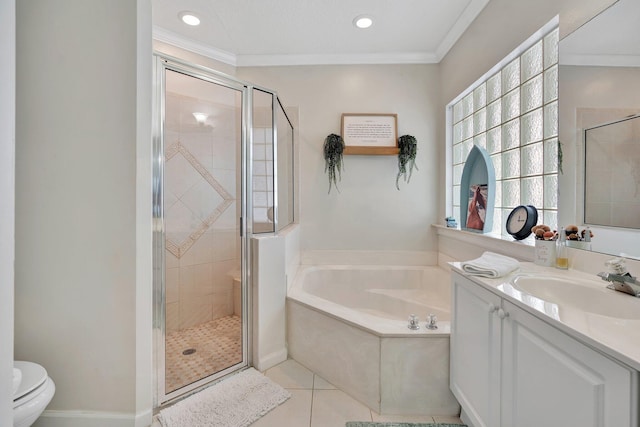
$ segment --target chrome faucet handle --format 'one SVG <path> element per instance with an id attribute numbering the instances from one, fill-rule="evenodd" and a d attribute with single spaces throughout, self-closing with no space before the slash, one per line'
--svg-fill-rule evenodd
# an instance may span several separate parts
<path id="1" fill-rule="evenodd" d="M 417 316 L 414 314 L 410 314 L 409 318 L 409 322 L 407 327 L 411 330 L 417 330 L 420 328 L 419 324 L 419 320 Z"/>
<path id="2" fill-rule="evenodd" d="M 620 257 L 616 257 L 609 260 L 605 262 L 605 264 L 611 272 L 615 274 L 622 275 L 628 274 L 627 267 L 626 269 L 625 259 Z"/>
<path id="3" fill-rule="evenodd" d="M 428 321 L 426 325 L 426 328 L 432 330 L 434 330 L 438 328 L 437 323 L 437 318 L 435 314 L 429 314 L 428 317 Z"/>

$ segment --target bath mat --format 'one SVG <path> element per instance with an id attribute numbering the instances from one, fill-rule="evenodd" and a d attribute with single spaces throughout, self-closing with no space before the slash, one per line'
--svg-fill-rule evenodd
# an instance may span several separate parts
<path id="1" fill-rule="evenodd" d="M 290 393 L 254 369 L 251 368 L 224 380 L 173 405 L 160 411 L 159 419 L 163 427 L 246 427 L 274 408 L 285 401 L 290 397 Z"/>
<path id="2" fill-rule="evenodd" d="M 468 427 L 463 424 L 439 423 L 415 423 L 393 422 L 352 422 L 346 422 L 346 427 Z"/>

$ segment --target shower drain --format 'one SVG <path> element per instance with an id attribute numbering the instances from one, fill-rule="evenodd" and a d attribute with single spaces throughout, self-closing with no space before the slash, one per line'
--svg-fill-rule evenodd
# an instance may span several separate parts
<path id="1" fill-rule="evenodd" d="M 196 349 L 194 348 L 190 348 L 185 350 L 181 353 L 184 355 L 190 355 L 195 353 L 196 351 Z"/>

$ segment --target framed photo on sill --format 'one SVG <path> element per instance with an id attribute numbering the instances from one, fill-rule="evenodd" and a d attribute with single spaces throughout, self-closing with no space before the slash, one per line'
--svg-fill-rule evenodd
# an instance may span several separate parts
<path id="1" fill-rule="evenodd" d="M 467 221 L 466 225 L 467 229 L 472 229 L 482 231 L 486 220 L 487 206 L 488 188 L 488 184 L 471 184 L 469 190 L 469 199 Z"/>
<path id="2" fill-rule="evenodd" d="M 343 113 L 341 121 L 342 136 L 345 144 L 345 154 L 398 154 L 397 118 L 397 114 L 355 113 Z"/>

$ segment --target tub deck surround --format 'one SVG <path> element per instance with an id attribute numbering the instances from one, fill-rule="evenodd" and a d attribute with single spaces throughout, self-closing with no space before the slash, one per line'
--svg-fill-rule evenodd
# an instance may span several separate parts
<path id="1" fill-rule="evenodd" d="M 602 292 L 602 306 L 605 302 L 615 305 L 617 301 L 625 305 L 636 304 L 640 313 L 640 298 L 605 289 L 608 283 L 594 275 L 574 270 L 561 270 L 550 267 L 539 266 L 528 262 L 522 262 L 519 270 L 501 278 L 491 279 L 469 276 L 464 273 L 459 262 L 451 262 L 451 267 L 480 286 L 511 302 L 531 314 L 587 345 L 635 370 L 640 372 L 640 315 L 630 318 L 610 316 L 580 308 L 580 287 L 584 287 L 585 292 Z M 513 279 L 524 275 L 530 275 L 540 278 L 545 276 L 567 281 L 577 281 L 575 298 L 570 298 L 565 302 L 558 302 L 556 310 L 549 310 L 548 304 L 541 304 L 542 298 L 531 298 L 526 292 L 522 293 L 512 288 Z M 557 286 L 562 286 L 563 282 L 558 281 Z"/>
<path id="2" fill-rule="evenodd" d="M 341 250 L 306 250 L 301 253 L 300 264 L 305 265 L 383 265 L 406 266 L 430 266 L 437 264 L 438 252 L 432 251 L 401 251 L 397 250 L 383 251 Z"/>
<path id="3" fill-rule="evenodd" d="M 334 385 L 381 414 L 418 415 L 458 415 L 459 406 L 449 389 L 450 274 L 438 266 L 332 265 L 301 265 L 287 295 L 287 333 L 289 354 L 297 361 L 325 378 Z M 420 329 L 416 331 L 407 329 L 409 313 L 420 317 Z M 438 316 L 438 329 L 431 330 L 424 328 L 429 313 Z"/>
<path id="4" fill-rule="evenodd" d="M 428 267 L 382 266 L 352 266 L 338 265 L 312 266 L 306 265 L 299 268 L 293 285 L 289 290 L 287 296 L 298 303 L 314 309 L 371 333 L 384 337 L 449 336 L 450 330 L 450 276 L 447 271 L 435 266 Z M 409 330 L 407 326 L 410 313 L 418 316 L 421 326 L 419 330 Z M 436 314 L 438 327 L 435 331 L 424 328 L 428 314 Z"/>

